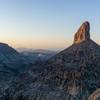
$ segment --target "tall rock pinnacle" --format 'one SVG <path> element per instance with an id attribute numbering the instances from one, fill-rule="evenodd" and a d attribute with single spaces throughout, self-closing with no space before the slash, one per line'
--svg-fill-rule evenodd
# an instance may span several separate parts
<path id="1" fill-rule="evenodd" d="M 90 25 L 88 21 L 87 21 L 83 23 L 80 27 L 76 33 L 74 37 L 74 44 L 81 43 L 82 42 L 90 39 Z"/>

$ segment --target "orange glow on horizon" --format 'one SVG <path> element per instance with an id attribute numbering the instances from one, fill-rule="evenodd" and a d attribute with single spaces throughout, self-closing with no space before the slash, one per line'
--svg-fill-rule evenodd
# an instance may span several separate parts
<path id="1" fill-rule="evenodd" d="M 30 48 L 43 49 L 48 49 L 55 48 L 53 49 L 59 48 L 63 48 L 68 46 L 73 43 L 70 41 L 62 41 L 64 42 L 57 40 L 59 41 L 55 40 L 50 41 L 49 39 L 49 41 L 43 40 L 39 40 L 41 41 L 35 40 L 31 41 L 30 39 L 30 42 L 27 38 L 27 40 L 11 40 L 7 39 L 5 40 L 1 39 L 0 42 L 6 43 L 7 44 L 15 48 Z"/>

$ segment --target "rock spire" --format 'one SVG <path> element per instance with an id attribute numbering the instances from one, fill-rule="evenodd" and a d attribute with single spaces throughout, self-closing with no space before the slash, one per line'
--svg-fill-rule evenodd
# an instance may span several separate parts
<path id="1" fill-rule="evenodd" d="M 90 25 L 88 21 L 87 21 L 83 23 L 80 27 L 76 33 L 74 37 L 74 44 L 80 43 L 84 41 L 86 41 L 90 39 Z"/>

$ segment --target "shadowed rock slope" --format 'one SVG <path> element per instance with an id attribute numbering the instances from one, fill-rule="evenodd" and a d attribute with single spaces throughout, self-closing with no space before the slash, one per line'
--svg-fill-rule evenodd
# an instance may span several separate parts
<path id="1" fill-rule="evenodd" d="M 0 100 L 4 100 L 2 98 L 3 95 L 4 97 L 5 91 L 8 87 L 9 89 L 9 87 L 12 83 L 13 79 L 14 81 L 17 76 L 18 74 L 19 73 L 25 69 L 29 64 L 27 61 L 28 60 L 24 57 L 14 49 L 7 44 L 3 43 L 0 43 Z"/>

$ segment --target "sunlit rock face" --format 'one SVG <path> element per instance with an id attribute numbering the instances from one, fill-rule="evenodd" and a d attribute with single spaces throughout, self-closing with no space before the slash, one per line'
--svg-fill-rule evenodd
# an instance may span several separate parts
<path id="1" fill-rule="evenodd" d="M 79 43 L 90 39 L 90 25 L 88 21 L 87 21 L 83 23 L 80 27 L 76 33 L 74 37 L 74 41 L 75 45 L 77 43 Z"/>
<path id="2" fill-rule="evenodd" d="M 100 88 L 98 89 L 91 94 L 88 100 L 100 100 Z"/>

